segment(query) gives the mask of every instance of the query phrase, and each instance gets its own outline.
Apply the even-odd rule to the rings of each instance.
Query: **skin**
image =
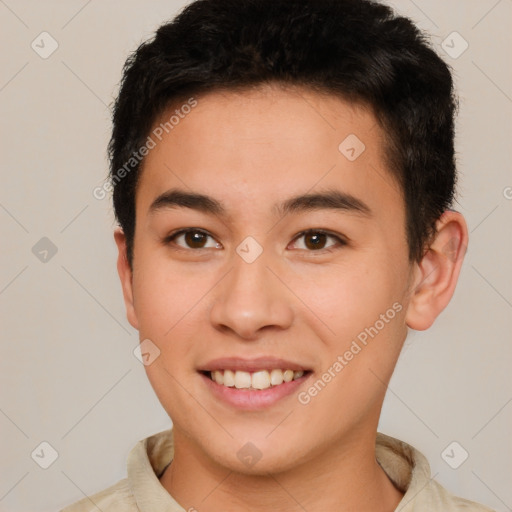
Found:
[[[384,395],[409,328],[423,330],[431,326],[453,295],[468,241],[467,225],[461,214],[447,210],[437,222],[437,236],[420,263],[410,264],[405,234],[405,211],[400,189],[385,167],[384,135],[370,109],[306,90],[264,86],[250,92],[214,92],[198,98],[198,104],[146,157],[136,196],[136,223],[133,272],[127,262],[124,232],[117,228],[114,235],[119,251],[118,266],[129,323],[140,332],[140,340],[150,339],[162,352],[145,370],[158,398],[174,423],[175,457],[160,481],[181,506],[207,512],[231,510],[252,511],[275,509],[283,512],[336,510],[351,511],[394,511],[403,496],[375,461],[374,443]],[[217,400],[207,388],[196,368],[213,359],[226,356],[249,358],[269,356],[288,359],[312,368],[313,374],[298,391],[307,390],[349,347],[359,333],[373,324],[397,301],[403,308],[306,406],[298,402],[296,392],[263,411],[240,411]],[[354,212],[323,210],[275,216],[271,206],[294,195],[327,188],[350,193],[365,202],[374,213],[370,218]],[[150,214],[149,206],[159,194],[175,187],[209,195],[224,203],[229,213],[224,219],[188,208],[169,208]],[[249,235],[261,245],[263,253],[250,265],[236,253],[236,247]],[[352,163],[337,148],[350,133],[365,143],[365,151]],[[180,228],[199,228],[212,235],[196,246],[182,236],[165,244],[166,236]],[[346,246],[328,236],[316,249],[307,236],[296,237],[302,230],[312,228],[325,229],[346,238]],[[249,441],[263,454],[254,466],[246,466],[236,454]]]

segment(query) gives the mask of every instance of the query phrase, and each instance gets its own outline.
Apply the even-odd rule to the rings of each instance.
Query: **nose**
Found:
[[[293,323],[292,295],[280,278],[276,277],[280,274],[270,265],[264,253],[254,261],[249,263],[235,253],[233,260],[233,267],[215,288],[215,294],[210,314],[212,325],[218,330],[235,332],[237,336],[246,340],[253,340],[259,337],[263,329],[272,330],[285,330]]]

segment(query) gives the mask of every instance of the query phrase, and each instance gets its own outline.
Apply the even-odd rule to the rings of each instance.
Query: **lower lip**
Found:
[[[266,408],[271,406],[280,400],[294,393],[313,373],[309,372],[299,378],[264,390],[239,389],[218,384],[205,374],[199,373],[205,383],[214,395],[233,407],[243,410],[257,410]]]

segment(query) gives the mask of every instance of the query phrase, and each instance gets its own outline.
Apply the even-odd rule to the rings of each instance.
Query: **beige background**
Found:
[[[53,511],[125,478],[127,453],[140,438],[170,427],[170,422],[151,389],[143,368],[132,352],[139,339],[127,321],[115,264],[116,253],[112,235],[114,224],[110,200],[97,201],[91,193],[107,174],[106,147],[110,129],[109,106],[115,94],[125,56],[187,2],[171,1],[46,1],[0,0],[1,43],[0,92],[2,185],[0,191],[0,301],[2,334],[0,398],[0,511]],[[512,386],[510,372],[512,361],[511,219],[512,215],[511,134],[512,87],[511,44],[512,0],[395,1],[393,5],[431,33],[433,43],[453,67],[461,98],[457,147],[461,175],[458,209],[465,215],[471,232],[468,253],[453,301],[428,332],[411,332],[388,390],[379,430],[415,445],[429,458],[434,477],[454,493],[481,502],[501,511],[512,510]],[[458,469],[450,468],[440,454],[454,440],[470,454]],[[45,471],[30,456],[44,440],[58,452],[58,459]],[[30,46],[43,30],[49,32],[60,46],[44,60]],[[440,44],[455,30],[470,46],[457,59],[447,55]],[[42,237],[48,237],[58,250],[45,264],[31,250]],[[453,35],[447,41],[457,53],[465,42]]]

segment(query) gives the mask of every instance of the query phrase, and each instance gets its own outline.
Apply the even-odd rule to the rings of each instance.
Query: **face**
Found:
[[[137,191],[133,276],[125,271],[124,289],[129,321],[160,355],[144,368],[160,401],[174,423],[175,434],[206,460],[239,471],[258,473],[285,469],[318,456],[340,443],[375,433],[386,386],[407,333],[406,317],[411,276],[405,232],[405,211],[401,191],[385,167],[384,134],[370,111],[333,97],[300,90],[261,88],[253,92],[211,93],[197,99],[197,105],[147,154]],[[255,466],[247,463],[246,455],[262,458]],[[232,370],[213,375],[220,383],[211,380],[208,370]]]

